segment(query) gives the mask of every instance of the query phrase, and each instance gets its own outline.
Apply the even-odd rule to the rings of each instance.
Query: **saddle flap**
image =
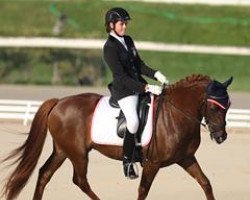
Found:
[[[138,106],[137,110],[139,119],[139,126],[136,136],[138,142],[141,142],[141,135],[143,131],[147,121],[149,109],[151,101],[151,95],[148,93],[143,94],[139,95],[139,99]],[[118,121],[117,126],[117,135],[123,139],[126,131],[126,120],[124,115],[122,111],[120,111],[120,113],[118,117],[117,118]]]

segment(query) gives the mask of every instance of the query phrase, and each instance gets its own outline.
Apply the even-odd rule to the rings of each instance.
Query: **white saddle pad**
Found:
[[[91,132],[92,141],[95,143],[105,145],[115,145],[122,146],[123,144],[123,139],[117,136],[117,124],[118,120],[116,119],[120,113],[120,109],[111,107],[109,103],[109,96],[105,96],[100,99],[95,109],[92,121]],[[141,142],[143,147],[144,146],[146,145],[150,142],[152,134],[153,124],[153,104],[154,98],[152,94],[151,99],[151,104],[149,110],[147,122],[145,126],[144,130],[142,134],[142,138]]]

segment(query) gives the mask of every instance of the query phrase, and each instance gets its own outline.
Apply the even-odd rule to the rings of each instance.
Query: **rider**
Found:
[[[140,93],[150,92],[156,95],[160,94],[162,89],[160,86],[154,85],[149,85],[141,75],[145,75],[150,78],[155,79],[163,83],[168,83],[167,78],[159,71],[150,68],[141,60],[131,37],[125,34],[128,25],[128,21],[131,19],[128,13],[125,9],[118,7],[114,7],[107,11],[105,18],[105,23],[106,31],[108,34],[108,38],[104,46],[103,52],[105,61],[111,70],[113,77],[113,82],[109,86],[112,96],[118,103],[125,116],[127,124],[127,129],[124,140],[123,149],[123,167],[125,176],[131,179],[137,178],[138,176],[134,170],[132,162],[132,157],[135,146],[135,135],[138,129],[139,121],[137,112],[138,96]]]

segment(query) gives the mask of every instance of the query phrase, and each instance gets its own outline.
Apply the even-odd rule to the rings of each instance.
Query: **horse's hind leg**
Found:
[[[215,200],[210,182],[206,176],[203,172],[198,163],[195,157],[191,157],[187,158],[178,163],[181,167],[183,167],[193,178],[197,180],[197,181],[200,185],[204,191],[206,196],[207,200]]]
[[[36,187],[35,192],[33,198],[33,200],[41,200],[43,195],[44,189],[47,184],[50,180],[54,173],[61,165],[65,160],[66,158],[65,154],[55,145],[53,151],[51,155],[46,162],[40,169]]]
[[[88,182],[87,177],[88,158],[88,153],[82,153],[78,155],[73,156],[75,157],[74,160],[71,160],[74,168],[73,182],[86,194],[93,200],[100,200],[98,196],[93,192]]]

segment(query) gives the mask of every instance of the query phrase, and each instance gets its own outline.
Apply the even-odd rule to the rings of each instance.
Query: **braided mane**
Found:
[[[186,77],[180,80],[174,84],[169,86],[168,91],[169,92],[170,92],[179,87],[188,87],[195,84],[203,82],[207,82],[211,81],[211,78],[209,76],[200,74],[193,74],[191,75]]]

